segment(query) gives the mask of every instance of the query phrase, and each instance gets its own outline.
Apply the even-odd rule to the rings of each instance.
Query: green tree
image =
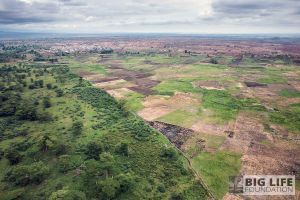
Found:
[[[115,179],[111,178],[108,178],[102,181],[98,182],[97,183],[98,187],[99,185],[100,190],[104,197],[104,198],[108,199],[112,199],[116,197],[117,196],[119,192],[120,186],[119,182]]]
[[[48,150],[53,144],[53,143],[49,136],[48,135],[44,135],[40,141],[40,150],[44,151],[44,152],[48,151]]]
[[[75,135],[80,135],[82,133],[83,127],[83,123],[80,121],[75,121],[77,122],[73,122],[72,127],[72,133]]]
[[[123,142],[119,144],[116,149],[116,152],[122,155],[127,156],[129,155],[129,148],[128,143],[123,143]]]
[[[57,97],[62,97],[64,95],[64,91],[61,89],[57,89],[55,90],[56,94]]]
[[[7,149],[5,152],[4,156],[8,161],[9,159],[10,164],[13,165],[14,165],[20,162],[22,157],[18,151],[17,151],[11,147],[12,148]]]
[[[126,192],[134,188],[135,185],[135,181],[133,176],[129,173],[125,174],[119,174],[116,178],[118,181],[120,185],[120,191],[122,192]]]
[[[37,110],[35,106],[31,103],[27,101],[23,101],[25,102],[22,102],[20,106],[17,109],[16,115],[20,118],[18,119],[25,120],[29,120],[34,121],[38,119],[37,114]]]
[[[50,83],[46,84],[47,89],[52,89],[52,85],[53,84]]]
[[[108,176],[113,173],[114,169],[114,160],[113,156],[109,153],[107,152],[103,152],[105,153],[100,154],[100,158],[102,170],[104,171],[105,177],[109,177]]]
[[[44,108],[50,108],[51,106],[51,104],[50,97],[46,96],[48,97],[44,97],[43,100],[43,104]]]
[[[214,64],[218,64],[218,60],[215,58],[211,58],[210,61],[210,63]]]
[[[167,148],[163,149],[163,150],[161,154],[161,157],[166,158],[170,160],[177,160],[178,158],[178,154],[175,149],[171,148]]]
[[[58,161],[59,165],[58,165],[59,167],[59,171],[64,173],[72,169],[73,168],[71,160],[71,156],[69,155],[63,155],[59,157],[59,163]]]
[[[103,150],[102,144],[101,144],[97,142],[91,141],[93,142],[88,143],[85,150],[85,154],[87,157],[87,159],[92,159],[99,160],[99,156],[100,154]]]
[[[38,162],[28,165],[20,165],[9,169],[5,175],[5,180],[14,184],[17,185],[25,186],[31,184],[38,184],[42,182],[47,176],[49,173],[49,167],[47,166],[42,162]]]

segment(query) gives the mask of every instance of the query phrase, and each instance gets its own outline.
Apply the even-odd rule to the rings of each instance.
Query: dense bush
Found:
[[[18,108],[17,113],[16,111],[16,115],[17,117],[18,115],[19,119],[24,120],[29,120],[34,121],[38,119],[37,114],[37,109],[31,102],[27,101],[23,101],[19,107]]]
[[[161,157],[166,158],[170,160],[177,160],[179,156],[176,150],[172,148],[167,148],[163,149],[163,150],[161,154]]]
[[[83,123],[81,121],[77,121],[73,123],[72,126],[72,133],[75,135],[79,135],[82,133],[83,127]]]
[[[59,171],[64,173],[70,170],[74,169],[82,164],[83,162],[80,156],[63,155],[59,157],[58,162]]]
[[[85,151],[84,151],[87,158],[88,159],[92,159],[99,160],[99,156],[100,154],[103,150],[103,145],[101,143],[97,142],[93,142],[95,141],[88,143],[86,147]]]
[[[106,179],[101,181],[96,184],[98,185],[101,193],[105,199],[114,199],[119,193],[120,188],[120,184],[117,179],[112,178],[108,178]]]
[[[6,180],[16,185],[19,185],[24,186],[30,184],[39,184],[45,179],[49,172],[49,167],[48,167],[42,162],[38,162],[28,165],[22,165],[11,168],[6,172],[5,176],[5,180]]]
[[[47,83],[46,85],[47,89],[52,89],[52,84],[51,83]]]
[[[128,143],[123,143],[123,142],[119,144],[118,145],[116,149],[116,152],[122,155],[127,156],[129,155],[129,148]]]
[[[50,97],[46,96],[48,97],[44,97],[43,100],[43,104],[44,108],[50,108],[52,104],[51,105]]]
[[[5,151],[5,155],[4,155],[6,159],[10,162],[11,165],[14,165],[20,162],[22,157],[20,153],[18,151],[11,147],[12,148],[10,148]]]
[[[55,90],[57,97],[62,97],[64,95],[64,91],[61,89],[57,89]]]

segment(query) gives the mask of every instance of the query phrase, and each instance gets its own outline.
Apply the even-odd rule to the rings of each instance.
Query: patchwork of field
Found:
[[[227,194],[228,188],[228,177],[240,174],[294,174],[300,177],[300,150],[299,146],[300,136],[300,67],[277,59],[262,62],[251,56],[243,56],[237,63],[233,57],[224,55],[215,57],[216,62],[211,62],[211,58],[207,55],[173,54],[163,53],[159,54],[122,54],[102,55],[92,54],[62,57],[60,62],[68,64],[72,70],[91,82],[96,86],[103,89],[123,103],[124,107],[150,122],[163,123],[162,133],[176,133],[166,135],[190,160],[193,167],[200,175],[218,200]],[[177,126],[181,134],[176,134]]]

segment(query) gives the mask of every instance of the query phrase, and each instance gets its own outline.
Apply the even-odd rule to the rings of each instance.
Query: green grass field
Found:
[[[177,110],[175,111],[170,113],[158,119],[160,121],[171,124],[177,125],[182,127],[189,128],[198,120],[199,120],[199,115],[198,117],[197,113],[194,113],[183,110]]]
[[[218,199],[222,199],[222,198],[228,190],[229,186],[228,182],[229,180],[229,176],[234,176],[238,174],[241,166],[240,159],[241,155],[235,153],[225,152],[207,153],[203,152],[196,157],[192,159],[192,164],[195,170],[198,171],[203,178],[205,182],[209,187],[213,193]]]

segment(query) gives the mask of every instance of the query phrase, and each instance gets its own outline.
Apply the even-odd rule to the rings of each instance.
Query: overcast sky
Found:
[[[300,33],[300,0],[0,0],[0,30],[5,31],[9,31],[13,30],[20,31],[55,32],[84,33],[125,32],[163,32],[186,33]]]

